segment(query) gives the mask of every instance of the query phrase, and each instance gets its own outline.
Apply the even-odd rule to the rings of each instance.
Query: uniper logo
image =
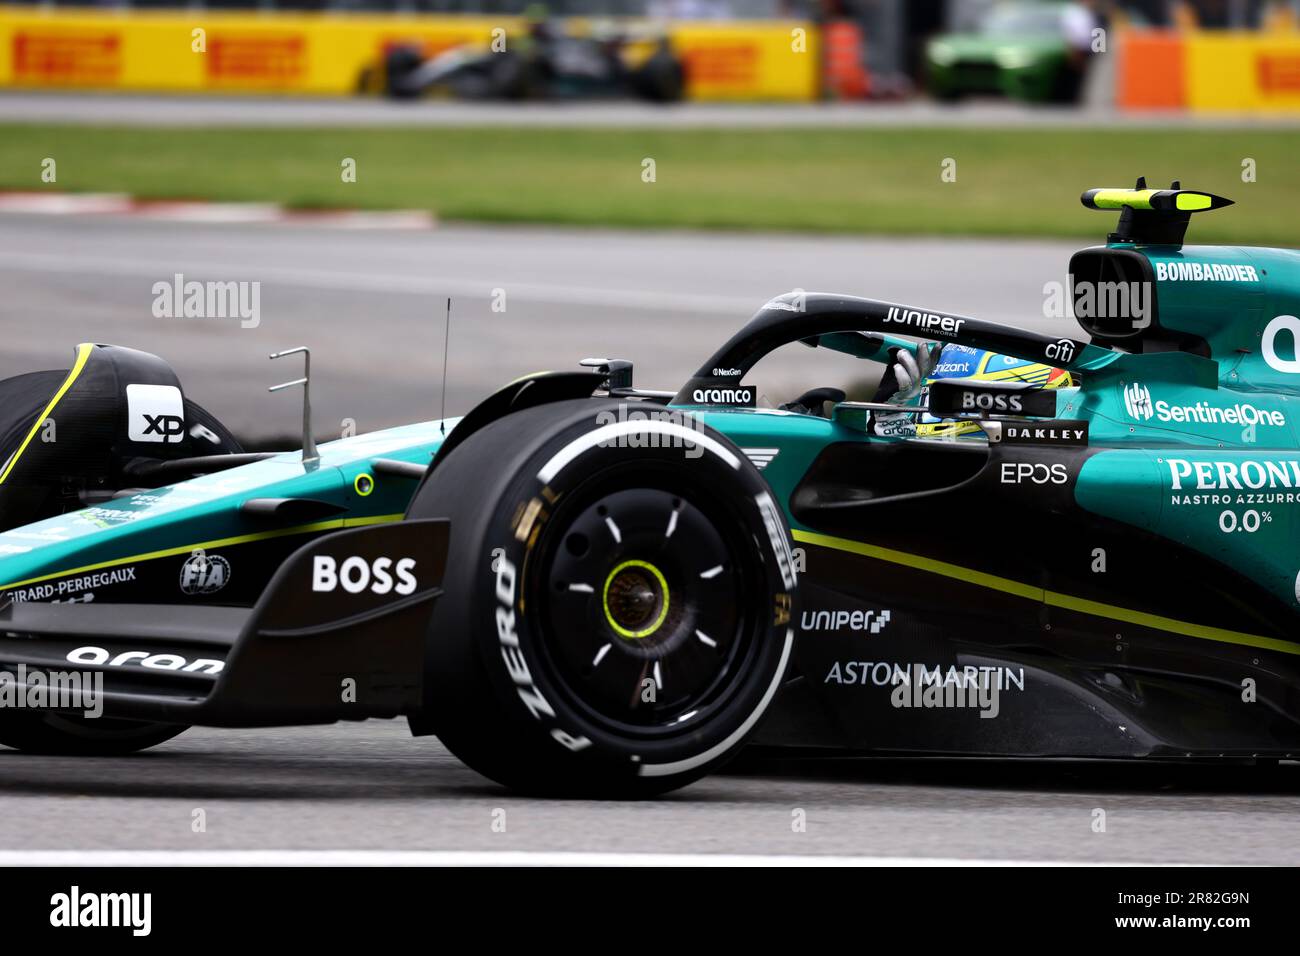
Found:
[[[1124,388],[1124,397],[1126,410],[1132,419],[1145,421],[1151,419],[1155,414],[1150,391],[1144,386],[1139,383],[1133,383]]]
[[[1292,315],[1282,315],[1274,318],[1263,331],[1261,347],[1263,356],[1267,364],[1275,370],[1287,373],[1300,373],[1300,319]],[[1283,358],[1278,355],[1275,342],[1276,336],[1284,330],[1290,332],[1292,358]]]

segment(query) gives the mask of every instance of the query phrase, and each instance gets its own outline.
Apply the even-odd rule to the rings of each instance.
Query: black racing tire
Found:
[[[16,452],[48,404],[50,398],[66,378],[67,372],[49,372],[29,373],[0,381],[0,467]],[[29,487],[21,489],[6,488],[0,495],[0,532],[54,516],[77,506],[65,495],[57,495],[54,488]],[[184,398],[185,417],[190,429],[189,438],[194,456],[234,454],[244,451],[237,439],[216,417],[192,400]]]
[[[424,92],[408,82],[410,76],[424,63],[424,56],[419,48],[410,46],[399,46],[391,49],[383,56],[382,81],[384,94],[393,99],[413,99],[418,97]]]
[[[647,797],[679,788],[717,768],[736,752],[756,726],[775,695],[792,651],[796,587],[788,530],[766,482],[743,454],[715,430],[655,406],[578,399],[516,412],[479,430],[436,465],[408,508],[408,518],[449,517],[450,547],[444,589],[431,618],[425,686],[426,724],[454,754],[477,772],[515,790],[539,795],[605,798]],[[635,420],[648,412],[671,416],[672,420]]]
[[[122,756],[150,748],[173,738],[186,730],[188,726],[106,718],[88,718],[80,714],[8,710],[0,715],[0,745],[31,754],[66,756]]]
[[[182,733],[188,726],[103,718],[88,718],[83,715],[4,708],[0,710],[0,745],[28,753],[59,755],[108,756],[129,754],[157,745]],[[7,461],[28,433],[68,373],[64,371],[41,371],[21,375],[0,381],[0,463]],[[193,440],[202,443],[202,453],[216,454],[240,451],[240,446],[224,425],[204,409],[186,399],[186,420],[207,430],[205,434]],[[33,498],[31,513],[5,516],[17,526],[47,517],[45,498]]]
[[[638,96],[651,102],[662,103],[672,103],[681,101],[685,95],[685,72],[682,62],[669,51],[660,50],[653,54],[637,69],[631,75],[633,89]]]

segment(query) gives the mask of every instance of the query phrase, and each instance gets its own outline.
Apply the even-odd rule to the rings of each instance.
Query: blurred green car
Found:
[[[975,33],[944,34],[929,40],[926,53],[928,90],[938,100],[953,100],[972,94],[993,94],[1030,102],[1068,102],[1077,98],[1081,74],[1066,38],[1065,25],[1068,3],[1001,3],[986,14]]]

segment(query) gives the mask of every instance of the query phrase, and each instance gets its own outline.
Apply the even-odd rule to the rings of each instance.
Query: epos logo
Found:
[[[330,555],[317,555],[313,557],[312,592],[333,592],[340,586],[349,594],[357,594],[368,589],[375,594],[389,594],[408,595],[416,591],[417,581],[412,572],[416,565],[415,559],[407,557],[394,560],[388,557],[381,557],[371,561],[358,556],[352,556],[339,561]]]
[[[1064,463],[1054,463],[1006,462],[1001,465],[1000,483],[1005,484],[1020,484],[1029,483],[1037,485],[1053,484],[1058,485],[1065,484],[1070,477]]]

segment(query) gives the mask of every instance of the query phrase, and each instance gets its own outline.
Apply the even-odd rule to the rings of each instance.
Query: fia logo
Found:
[[[210,555],[197,550],[182,565],[179,581],[180,590],[186,595],[206,595],[220,590],[228,583],[230,576],[230,564],[226,559],[218,555]]]
[[[1139,383],[1133,383],[1124,388],[1124,397],[1126,410],[1131,418],[1143,421],[1150,420],[1155,414],[1149,389]]]

